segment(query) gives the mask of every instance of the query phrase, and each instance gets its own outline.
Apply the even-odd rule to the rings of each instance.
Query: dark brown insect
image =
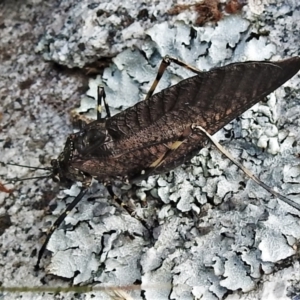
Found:
[[[102,119],[99,109],[97,120],[89,123],[78,133],[72,134],[68,137],[63,151],[57,159],[51,160],[53,179],[67,185],[80,180],[83,185],[79,194],[56,221],[52,227],[39,253],[37,267],[52,233],[61,223],[69,211],[73,209],[85,194],[93,178],[105,184],[110,188],[110,184],[116,179],[133,182],[154,174],[158,174],[174,168],[195,155],[202,147],[207,138],[203,133],[193,130],[197,125],[205,128],[210,135],[214,134],[229,122],[238,116],[272,92],[296,74],[300,68],[300,58],[296,57],[277,62],[262,62],[256,61],[232,64],[206,72],[202,72],[174,58],[166,57],[161,64],[158,74],[145,100],[112,117],[105,99],[105,93],[103,88],[98,89],[98,109],[103,99],[108,116]],[[152,96],[156,86],[164,71],[170,62],[174,62],[198,74],[185,80]]]

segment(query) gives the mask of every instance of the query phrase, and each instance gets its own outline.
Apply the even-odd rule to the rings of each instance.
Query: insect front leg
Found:
[[[111,117],[111,114],[110,109],[106,101],[106,94],[103,86],[99,85],[97,88],[97,105],[96,109],[97,115],[96,117],[98,122],[102,122],[104,120]],[[73,125],[80,130],[82,130],[90,123],[94,121],[93,119],[89,118],[88,118],[82,114],[77,114],[79,113],[75,110],[72,111]],[[106,117],[102,117],[102,101],[103,101],[106,113]],[[91,96],[86,96],[91,99],[95,100],[95,98]]]
[[[102,112],[102,98],[105,108],[106,112],[106,116],[105,119],[109,118],[111,117],[111,113],[108,105],[106,101],[106,94],[103,86],[98,86],[97,93],[97,121],[101,121],[103,119],[101,114]]]
[[[38,258],[35,267],[36,270],[39,270],[39,265],[43,255],[46,249],[48,243],[51,237],[54,232],[60,225],[73,208],[79,203],[85,194],[86,194],[87,190],[85,187],[82,187],[80,192],[75,198],[67,207],[64,212],[60,215],[51,227],[41,248],[38,254]]]
[[[160,65],[155,79],[145,98],[145,100],[149,99],[151,97],[155,90],[167,67],[172,63],[174,63],[191,71],[197,74],[201,73],[202,72],[198,69],[182,61],[177,58],[166,55],[163,59]]]

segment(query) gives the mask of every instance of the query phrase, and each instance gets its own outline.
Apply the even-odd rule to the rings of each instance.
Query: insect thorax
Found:
[[[100,122],[96,121],[89,124],[79,132],[69,135],[65,144],[64,150],[60,154],[57,159],[52,160],[51,164],[53,168],[53,173],[52,177],[55,181],[59,181],[64,184],[70,185],[71,182],[80,181],[84,184],[88,184],[91,180],[92,177],[87,173],[75,168],[72,163],[76,161],[85,161],[92,157],[99,159],[107,157],[113,154],[114,141],[105,128],[105,122]]]

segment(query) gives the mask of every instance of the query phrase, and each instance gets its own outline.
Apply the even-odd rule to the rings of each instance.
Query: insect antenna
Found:
[[[1,192],[10,193],[14,190],[13,189],[9,189],[4,186],[13,182],[14,182],[37,179],[46,178],[50,178],[52,175],[52,173],[47,173],[49,174],[38,176],[21,178],[17,177],[11,178],[6,178],[6,181],[3,183],[0,182],[0,190]],[[12,165],[15,166],[24,167],[33,169],[38,170],[50,170],[53,168],[47,168],[33,167],[25,165],[18,164],[14,163],[6,163],[6,165]],[[3,162],[0,162],[3,165],[5,165]]]
[[[33,169],[40,170],[52,170],[52,168],[50,167],[34,167],[26,165],[19,164],[15,163],[6,163],[6,165],[10,165],[22,167]]]
[[[20,178],[17,177],[13,178],[7,178],[7,182],[5,183],[15,182],[29,180],[37,179],[48,178],[52,176],[52,173],[50,173],[45,175],[39,176],[30,177]]]
[[[35,266],[35,270],[39,270],[40,267],[39,266],[41,259],[46,249],[46,247],[51,237],[54,232],[60,225],[64,220],[68,214],[80,201],[86,193],[87,192],[87,188],[86,187],[82,187],[79,193],[75,198],[67,207],[64,212],[60,215],[51,227],[48,232],[45,240],[42,246],[39,251],[38,255],[38,259],[36,264]]]
[[[49,174],[43,175],[38,176],[21,178],[17,177],[11,178],[7,178],[5,184],[13,182],[23,181],[28,180],[37,179],[48,178],[52,176],[52,173],[47,173]],[[44,170],[49,171],[53,169],[52,167],[33,167],[31,166],[14,163],[5,163],[1,162],[1,164],[6,165],[4,164],[9,165],[22,167],[37,170]]]

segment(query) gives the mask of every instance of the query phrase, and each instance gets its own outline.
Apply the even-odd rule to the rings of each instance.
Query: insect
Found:
[[[116,115],[111,116],[106,100],[105,90],[101,87],[98,88],[98,97],[97,120],[86,124],[79,132],[69,135],[64,148],[58,158],[51,161],[52,179],[64,185],[69,186],[76,181],[82,182],[82,188],[73,201],[59,217],[51,228],[39,252],[36,268],[39,268],[39,264],[51,236],[55,230],[62,222],[68,213],[73,209],[86,193],[93,178],[105,184],[112,195],[111,185],[116,180],[135,182],[153,174],[158,174],[173,169],[192,157],[200,150],[207,139],[207,135],[196,128],[204,128],[211,135],[215,133],[228,123],[276,89],[296,74],[300,68],[300,58],[296,57],[276,62],[251,61],[242,63],[235,63],[222,67],[203,72],[175,58],[166,56],[160,66],[155,80],[144,100]],[[197,75],[184,80],[173,86],[153,95],[155,89],[166,68],[172,62],[193,71]],[[105,106],[107,117],[101,117],[102,100]],[[289,204],[300,209],[298,204],[289,200]]]

